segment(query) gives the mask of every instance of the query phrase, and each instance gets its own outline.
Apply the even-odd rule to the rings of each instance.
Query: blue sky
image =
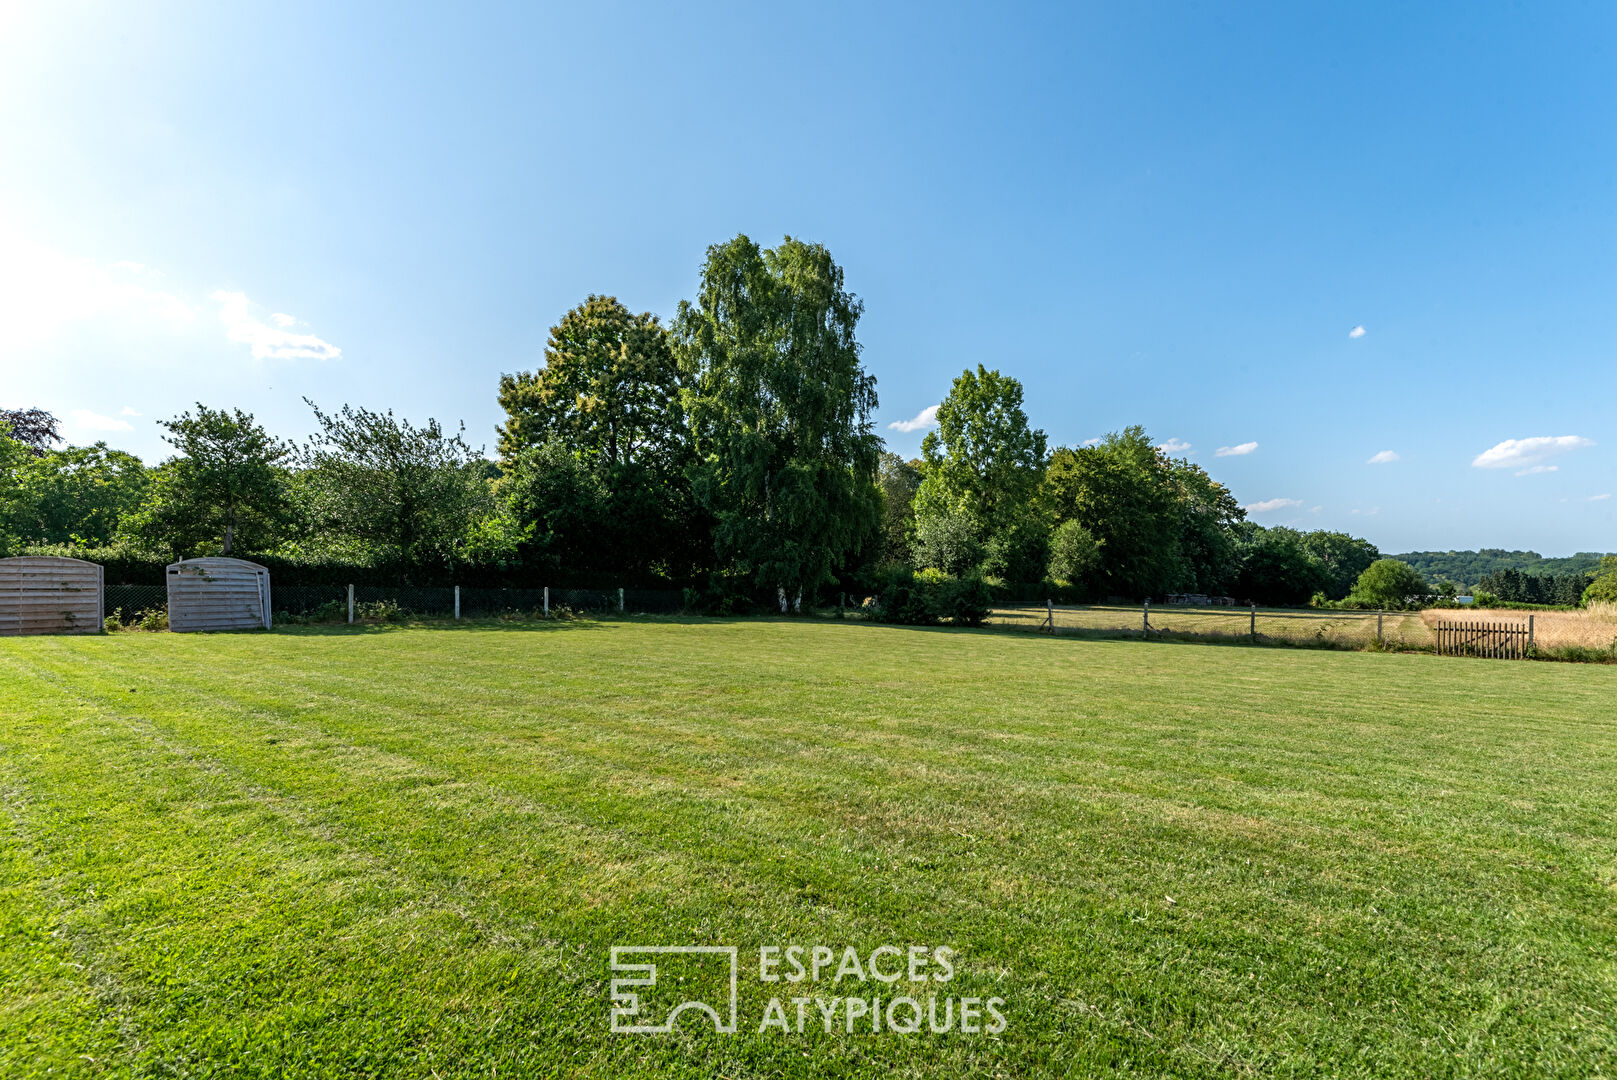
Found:
[[[165,454],[153,421],[196,402],[246,407],[286,437],[309,432],[304,396],[465,422],[472,441],[493,447],[498,374],[537,365],[548,325],[591,291],[667,316],[695,287],[705,246],[742,232],[769,243],[788,233],[827,244],[868,306],[859,333],[881,394],[880,429],[896,451],[914,453],[925,429],[893,430],[937,402],[960,369],[982,362],[1023,380],[1030,416],[1057,443],[1077,443],[1135,422],[1205,466],[1265,523],[1349,529],[1390,550],[1506,546],[1557,554],[1617,544],[1617,5],[1488,5],[803,5],[449,5],[265,4],[13,5],[0,3],[0,406],[40,405],[64,417],[74,442],[105,438],[155,461]]]

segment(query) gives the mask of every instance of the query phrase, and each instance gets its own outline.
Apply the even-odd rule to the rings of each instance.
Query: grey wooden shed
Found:
[[[99,633],[103,630],[103,566],[87,561],[62,557],[25,556],[0,559],[0,636]]]
[[[188,632],[264,628],[271,627],[270,575],[266,567],[243,560],[225,557],[208,557],[180,561],[167,567],[167,584],[169,629],[174,632]]]

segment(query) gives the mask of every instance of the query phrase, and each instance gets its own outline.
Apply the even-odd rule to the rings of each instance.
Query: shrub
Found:
[[[875,617],[885,622],[907,625],[935,625],[946,620],[955,625],[980,626],[989,613],[991,598],[989,586],[979,574],[971,573],[955,578],[936,570],[929,570],[916,573],[901,569],[888,572],[880,584]]]

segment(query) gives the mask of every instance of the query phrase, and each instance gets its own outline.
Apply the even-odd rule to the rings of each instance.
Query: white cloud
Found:
[[[1568,435],[1556,437],[1544,436],[1504,440],[1480,454],[1473,460],[1472,466],[1482,468],[1514,468],[1522,470],[1518,475],[1522,475],[1529,471],[1548,471],[1544,470],[1529,470],[1528,466],[1534,466],[1552,457],[1577,449],[1595,445],[1592,440],[1579,436]]]
[[[295,317],[285,313],[274,313],[270,317],[275,326],[285,329],[296,325],[298,321]]]
[[[1353,327],[1348,333],[1348,337],[1355,340],[1364,337],[1367,332],[1363,324]]]
[[[1085,447],[1091,447],[1099,445],[1104,440],[1100,437],[1093,437],[1083,441],[1081,445]]]
[[[937,426],[936,414],[939,406],[933,405],[924,409],[912,419],[892,422],[887,426],[891,429],[906,433]]]
[[[131,407],[126,405],[121,410],[120,415],[137,417],[143,415]]]
[[[1232,456],[1243,456],[1255,452],[1259,445],[1255,440],[1231,446],[1219,447],[1215,452],[1215,456],[1221,457]]]
[[[1181,440],[1176,437],[1172,437],[1165,442],[1157,446],[1157,449],[1169,454],[1183,454],[1188,452],[1192,447],[1190,443]]]
[[[243,293],[217,290],[210,297],[220,305],[220,320],[225,325],[228,338],[237,343],[249,345],[254,359],[338,359],[342,350],[312,334],[294,333],[282,327],[271,326],[252,315],[248,299]]]
[[[1594,502],[1608,500],[1612,498],[1611,493],[1603,493],[1588,497],[1587,501]]]
[[[1378,452],[1368,459],[1366,463],[1370,465],[1391,463],[1400,460],[1399,454],[1392,450],[1383,450]]]
[[[1301,500],[1286,498],[1274,498],[1246,505],[1243,509],[1250,513],[1266,513],[1290,507],[1297,507],[1302,505]]]
[[[1517,476],[1524,476],[1558,471],[1559,466],[1553,465],[1545,465],[1542,464],[1519,470],[1514,474]]]
[[[68,411],[68,422],[70,427],[79,430],[97,432],[134,431],[133,426],[126,421],[115,417],[104,416],[86,409],[76,408]]]

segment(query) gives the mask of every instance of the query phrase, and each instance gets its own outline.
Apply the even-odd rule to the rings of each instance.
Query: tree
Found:
[[[1401,609],[1412,604],[1419,605],[1431,592],[1421,573],[1408,564],[1396,559],[1377,559],[1358,577],[1349,598],[1362,606],[1390,609]]]
[[[674,328],[685,386],[681,394],[696,459],[691,470],[695,498],[713,516],[715,550],[724,564],[777,591],[782,603],[832,579],[833,567],[876,535],[881,497],[875,483],[880,446],[869,419],[877,403],[875,380],[862,366],[855,331],[863,304],[844,288],[843,272],[823,246],[786,238],[779,247],[764,251],[744,235],[708,249],[697,302],[681,302]]]
[[[397,568],[403,582],[417,569],[452,564],[472,524],[488,516],[493,501],[489,486],[482,476],[482,458],[457,434],[447,436],[434,418],[420,428],[392,414],[345,406],[337,414],[327,414],[308,400],[322,431],[310,440],[301,455],[316,522],[336,535],[369,547],[384,562]]]
[[[1238,549],[1239,563],[1236,587],[1239,596],[1259,604],[1275,606],[1303,606],[1318,592],[1324,591],[1329,582],[1329,573],[1324,564],[1307,549],[1303,533],[1284,527],[1266,528],[1247,521],[1242,527]]]
[[[592,570],[613,568],[599,539],[610,526],[610,494],[602,480],[557,438],[524,449],[507,462],[505,474],[496,482],[496,493],[524,531],[519,550],[524,564],[553,570],[566,569]]]
[[[1170,459],[1167,464],[1168,479],[1177,509],[1177,551],[1181,566],[1180,580],[1184,589],[1221,596],[1232,588],[1239,570],[1238,537],[1245,513],[1228,489],[1215,481],[1201,467],[1183,459]]]
[[[139,458],[99,442],[91,446],[51,450],[20,462],[14,471],[14,504],[11,512],[12,528],[26,542],[53,544],[79,543],[94,546],[111,543],[123,518],[140,508],[150,484],[149,472]]]
[[[1323,590],[1330,600],[1340,600],[1346,597],[1361,574],[1381,556],[1375,545],[1366,540],[1340,532],[1317,530],[1303,535],[1303,548],[1321,562],[1327,572],[1329,583]]]
[[[963,508],[945,507],[914,519],[912,557],[914,565],[922,569],[933,569],[956,575],[963,574],[979,566],[984,559],[985,549],[982,526],[976,516]]]
[[[0,558],[14,554],[20,545],[20,539],[12,527],[14,517],[20,504],[21,489],[14,479],[17,472],[28,460],[31,451],[27,445],[13,438],[4,430],[0,430],[0,482],[0,520]]]
[[[1076,520],[1092,534],[1100,546],[1103,557],[1094,575],[1098,592],[1139,597],[1179,591],[1193,580],[1180,555],[1179,534],[1183,521],[1178,492],[1167,456],[1157,450],[1141,427],[1134,426],[1108,436],[1095,446],[1058,449],[1052,456],[1039,500],[1056,521]]]
[[[915,520],[913,502],[922,477],[918,462],[906,461],[898,455],[885,450],[880,453],[877,479],[882,495],[882,560],[893,563],[909,563],[913,554],[911,539]]]
[[[1587,587],[1581,597],[1581,602],[1586,605],[1593,603],[1617,603],[1617,555],[1607,555],[1602,558],[1597,575]]]
[[[1050,555],[1047,572],[1052,579],[1071,583],[1081,581],[1099,564],[1101,556],[1101,544],[1088,529],[1076,520],[1068,520],[1057,526],[1051,538]]]
[[[42,456],[57,442],[61,441],[59,430],[59,421],[50,413],[37,408],[11,410],[0,410],[0,433],[8,433],[11,438],[24,445],[33,456]]]
[[[619,466],[675,456],[675,445],[681,437],[678,409],[678,372],[667,332],[652,313],[632,314],[615,297],[591,295],[552,326],[542,369],[500,377],[499,402],[509,415],[499,434],[499,451],[508,459],[553,437],[603,472]]]
[[[174,553],[195,553],[216,542],[226,556],[243,541],[249,548],[268,546],[289,514],[283,465],[292,455],[291,445],[267,434],[250,413],[211,409],[198,403],[195,416],[188,411],[159,424],[167,433],[163,438],[181,452],[159,466],[140,511],[128,516],[122,527],[125,534]]]
[[[914,500],[918,518],[949,511],[963,511],[975,519],[985,534],[993,535],[1027,514],[1043,474],[1047,441],[1044,431],[1030,428],[1023,406],[1023,388],[1017,380],[979,366],[975,372],[968,370],[956,378],[936,414],[938,429],[928,433],[921,445],[923,478]]]

